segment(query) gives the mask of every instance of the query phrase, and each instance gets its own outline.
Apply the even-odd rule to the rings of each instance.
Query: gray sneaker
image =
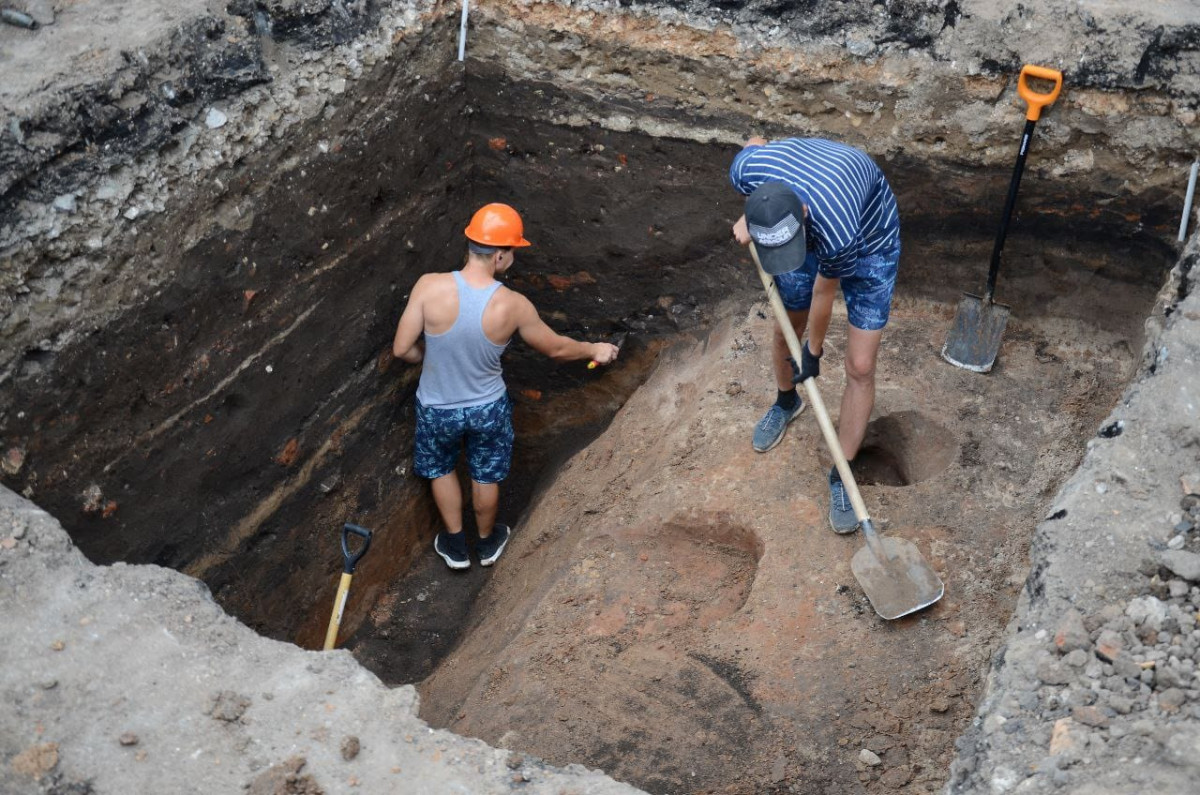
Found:
[[[805,401],[799,397],[797,404],[790,413],[776,404],[771,406],[762,419],[755,428],[753,436],[753,449],[760,453],[767,452],[780,443],[784,435],[787,425],[805,409]]]
[[[849,534],[855,532],[859,526],[859,522],[856,516],[844,484],[840,479],[836,479],[830,476],[830,489],[831,501],[829,515],[831,526],[835,533],[842,534]]]

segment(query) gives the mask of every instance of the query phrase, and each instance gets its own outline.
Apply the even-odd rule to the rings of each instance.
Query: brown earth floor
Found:
[[[1120,293],[1086,268],[1056,292],[1075,296],[1042,318],[1013,316],[996,369],[987,377],[952,367],[938,357],[954,306],[903,295],[897,298],[880,357],[876,410],[867,445],[864,498],[883,533],[914,541],[946,582],[946,597],[923,613],[889,623],[875,616],[848,566],[863,537],[834,535],[828,527],[825,475],[831,462],[810,409],[797,419],[781,446],[763,456],[752,451],[748,436],[771,397],[767,358],[771,329],[766,304],[737,307],[706,336],[674,347],[597,441],[569,461],[523,522],[472,611],[461,643],[422,685],[422,716],[438,726],[560,763],[581,762],[653,792],[934,792],[944,784],[956,737],[970,719],[990,655],[1000,642],[1025,576],[1029,535],[1120,392],[1140,347],[1140,311],[1152,296],[1143,288],[1129,289],[1110,307],[1101,298]],[[845,317],[838,308],[821,383],[831,415],[838,413]],[[444,573],[424,595],[432,601],[460,599],[467,580]],[[860,762],[862,748],[883,759],[876,767]],[[1070,252],[1041,249],[1039,256],[1068,257]]]

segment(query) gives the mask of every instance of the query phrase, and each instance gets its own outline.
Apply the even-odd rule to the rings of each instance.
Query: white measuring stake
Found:
[[[463,61],[465,56],[465,46],[467,29],[468,17],[469,0],[463,0],[462,9],[460,30],[458,54],[458,61]]]
[[[1184,242],[1186,237],[1186,231],[1193,201],[1198,172],[1200,172],[1200,161],[1195,161],[1192,165],[1185,200],[1178,236],[1178,242]]]

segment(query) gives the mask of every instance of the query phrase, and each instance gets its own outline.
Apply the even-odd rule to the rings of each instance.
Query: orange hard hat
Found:
[[[482,245],[502,248],[531,246],[530,242],[523,238],[523,223],[517,211],[508,205],[500,203],[491,203],[478,210],[474,215],[465,231],[466,238]]]

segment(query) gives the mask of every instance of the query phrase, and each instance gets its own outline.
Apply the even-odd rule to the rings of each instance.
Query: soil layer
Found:
[[[428,715],[440,725],[567,763],[584,759],[653,791],[929,792],[945,783],[952,743],[967,725],[1025,572],[1030,533],[1131,373],[1166,365],[1166,349],[1142,356],[1143,322],[1173,251],[1175,166],[1190,158],[1196,92],[1195,25],[1177,0],[1130,18],[1050,2],[1001,14],[983,3],[879,4],[639,3],[628,11],[551,3],[477,5],[468,65],[450,62],[455,19],[444,4],[241,2],[188,16],[152,1],[30,3],[41,31],[0,26],[0,61],[23,65],[0,91],[9,119],[0,132],[0,310],[11,310],[0,365],[4,482],[54,512],[93,561],[166,564],[203,579],[226,609],[263,634],[315,647],[321,640],[341,561],[336,532],[348,518],[376,529],[376,545],[356,575],[342,640],[390,685],[424,680]],[[741,208],[724,175],[740,135],[828,134],[869,148],[899,193],[906,240],[902,284],[881,360],[879,404],[858,471],[883,530],[915,541],[947,580],[948,596],[930,611],[892,625],[874,619],[846,566],[860,539],[834,538],[824,526],[826,454],[807,415],[769,457],[750,454],[746,438],[771,396],[764,355],[770,328],[754,277],[727,231]],[[463,255],[459,230],[475,206],[498,198],[521,207],[537,247],[524,254],[509,284],[532,297],[558,331],[594,340],[629,333],[621,363],[605,372],[550,365],[517,344],[507,360],[521,444],[501,511],[519,530],[501,568],[449,577],[428,550],[437,522],[424,485],[409,472],[415,370],[393,363],[386,348],[405,296],[420,273],[454,267]],[[1011,77],[1020,62],[1005,36],[1069,70],[1070,91],[1038,130],[996,297],[1014,308],[998,370],[986,379],[951,369],[936,357],[960,291],[980,289],[1019,124]],[[56,698],[31,689],[36,650],[14,667],[23,717]],[[836,327],[823,382],[833,411],[841,388]],[[76,667],[63,706],[95,706]],[[25,555],[18,509],[1,551]],[[971,740],[981,752],[1004,745],[995,722]],[[36,69],[48,45],[73,54]]]
[[[1026,296],[1010,321],[996,370],[986,377],[953,367],[939,357],[954,305],[925,300],[903,280],[880,355],[878,394],[864,498],[884,533],[913,541],[945,580],[947,595],[928,611],[891,623],[876,617],[848,566],[863,539],[833,535],[828,525],[826,473],[831,462],[810,412],[793,423],[782,445],[764,456],[750,450],[749,434],[772,394],[767,358],[771,325],[763,303],[736,311],[709,334],[673,348],[600,439],[571,460],[522,523],[502,564],[481,596],[462,644],[421,687],[424,716],[437,725],[560,762],[579,758],[652,792],[933,792],[945,785],[955,738],[970,721],[991,654],[998,647],[1027,572],[1029,536],[1138,362],[1142,318],[1155,297],[1152,284],[1131,287],[1098,274],[1109,256],[1102,250],[1030,245],[1027,239],[1012,257],[1048,261],[1074,285],[1078,296],[1061,310]],[[837,414],[845,317],[838,313],[820,381],[832,414]],[[429,600],[454,601],[461,583],[447,576]],[[978,253],[943,243],[947,256],[962,261]],[[1122,302],[1105,300],[1120,287]]]

